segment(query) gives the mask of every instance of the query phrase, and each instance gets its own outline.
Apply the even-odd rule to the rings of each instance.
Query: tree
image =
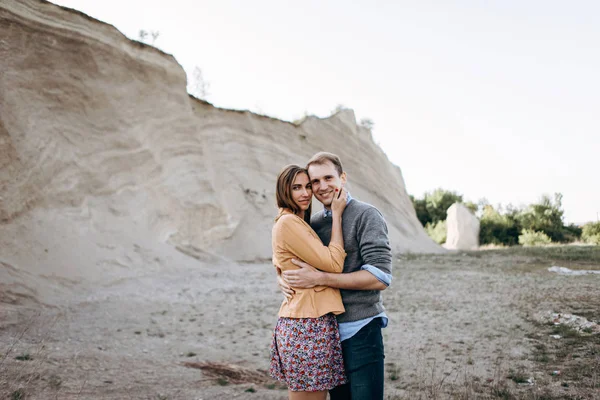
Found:
[[[482,207],[480,222],[480,228],[479,237],[481,245],[487,244],[506,245],[516,245],[519,240],[519,236],[521,229],[515,217],[515,212],[502,214],[491,205],[487,204]]]
[[[429,237],[431,237],[436,243],[441,244],[445,244],[447,237],[447,225],[446,221],[439,221],[436,223],[427,223],[424,228]]]
[[[160,34],[160,32],[158,31],[151,31],[152,41],[152,45],[154,45],[156,41]]]
[[[563,230],[566,242],[574,242],[578,241],[582,238],[583,228],[575,224],[572,223],[568,225],[563,227]]]
[[[338,104],[337,104],[333,111],[332,109],[331,115],[334,115],[342,111],[347,109],[348,108],[344,105],[340,103]]]
[[[372,119],[368,118],[364,118],[360,120],[360,125],[365,128],[371,131],[373,130],[374,126],[374,122]]]
[[[142,30],[139,31],[138,36],[140,42],[145,42],[146,37],[148,36],[148,32],[142,29]]]
[[[600,245],[600,222],[590,222],[583,226],[581,238],[587,243],[596,245]]]
[[[201,69],[197,65],[193,71],[191,79],[188,84],[188,92],[192,95],[200,99],[206,99],[209,94],[208,90],[210,86],[210,84],[204,80],[203,73]]]
[[[476,215],[478,211],[479,207],[478,204],[477,204],[473,202],[467,201],[463,203],[472,213]]]
[[[455,203],[463,203],[463,196],[456,193],[439,188],[430,193],[426,193],[424,198],[427,211],[433,223],[437,223],[439,221],[445,221],[447,217],[447,211],[450,206]]]
[[[450,206],[455,203],[462,203],[464,198],[460,194],[439,188],[431,192],[425,193],[423,199],[417,199],[413,196],[410,196],[418,218],[422,225],[425,226],[429,223],[436,224],[440,221],[445,221],[447,216],[447,211]],[[473,210],[473,208],[478,208],[474,203],[466,203],[467,207]]]
[[[415,209],[417,217],[423,226],[427,226],[427,223],[431,222],[431,218],[427,210],[426,205],[426,201],[423,199],[415,199],[415,196],[409,195]]]
[[[553,200],[547,195],[543,195],[538,203],[531,204],[524,210],[518,214],[518,219],[523,229],[538,232],[543,232],[554,242],[565,242],[565,232],[563,223],[562,194],[556,192]]]
[[[152,42],[150,43],[153,47],[161,32],[157,31],[147,31],[143,29],[140,29],[138,33],[138,41],[148,44],[146,41],[149,35],[152,39]]]

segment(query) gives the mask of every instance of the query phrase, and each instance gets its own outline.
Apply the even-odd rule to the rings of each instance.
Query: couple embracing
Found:
[[[287,384],[289,399],[325,399],[328,391],[332,400],[348,399],[359,400],[383,399],[384,375],[384,350],[381,329],[387,326],[388,320],[383,307],[381,293],[391,282],[392,257],[385,220],[376,208],[351,197],[345,189],[346,177],[339,156],[321,151],[312,157],[305,168],[293,165],[287,166],[278,176],[276,194],[279,211],[272,233],[273,263],[277,269],[279,286],[286,298],[280,308],[271,346],[271,361],[270,372],[273,377]],[[311,216],[312,194],[324,205],[324,210]]]

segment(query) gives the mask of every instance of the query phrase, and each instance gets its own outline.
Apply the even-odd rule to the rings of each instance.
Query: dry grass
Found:
[[[429,341],[428,347],[412,347],[403,353],[415,354],[422,350],[432,360],[420,360],[411,364],[412,372],[388,378],[388,399],[593,399],[597,397],[600,368],[600,335],[580,333],[569,327],[540,325],[533,318],[534,313],[550,310],[582,316],[593,322],[600,323],[600,289],[597,276],[579,277],[558,276],[546,271],[550,266],[557,265],[575,269],[600,269],[600,246],[548,246],[538,248],[500,248],[433,256],[412,254],[400,256],[396,266],[397,278],[408,282],[403,289],[414,285],[438,293],[424,297],[421,291],[412,291],[408,296],[393,298],[391,303],[386,297],[387,308],[400,316],[400,320],[406,319],[407,313],[394,304],[401,303],[439,320],[441,332],[445,323],[465,325],[462,330],[444,335],[477,336],[476,343],[488,343],[488,354],[474,354],[451,345],[441,364]],[[471,313],[487,317],[489,313],[501,313],[495,333],[481,334],[482,320],[464,321],[459,319],[461,309],[470,308]],[[474,300],[470,301],[458,296],[446,296],[446,290],[469,291]],[[521,316],[522,321],[512,326],[507,326],[515,316]],[[470,276],[471,284],[461,284],[465,273]],[[491,345],[494,341],[501,345],[494,350]],[[448,312],[456,314],[459,318],[447,317]],[[563,338],[558,340],[549,336],[557,334]],[[506,302],[504,307],[491,302]],[[484,299],[478,307],[473,307],[480,299]],[[485,286],[491,289],[486,298]],[[457,301],[462,303],[460,307],[452,306]],[[421,335],[433,335],[428,332],[420,332]],[[452,268],[461,268],[462,274]],[[420,302],[413,301],[420,296]],[[493,360],[492,354],[499,356]]]
[[[268,374],[267,371],[248,368],[233,364],[227,363],[205,362],[183,362],[182,365],[189,368],[199,369],[209,376],[216,378],[218,383],[223,386],[227,383],[238,384],[271,384],[275,382]]]
[[[530,247],[523,247],[519,246],[481,250],[467,253],[472,256],[484,257],[495,256],[523,257],[527,258],[529,263],[561,263],[565,266],[570,268],[569,265],[585,265],[595,267],[589,269],[600,269],[600,246],[576,245],[548,245],[550,246]]]
[[[22,344],[23,339],[26,338],[31,328],[38,323],[41,318],[40,313],[36,313],[23,322],[23,326],[15,337],[13,337],[7,349],[2,353],[2,357],[0,361],[0,398],[25,399],[28,393],[43,377],[44,363],[43,361],[46,347],[45,343],[48,338],[46,334],[37,340],[34,346],[27,346],[31,349],[17,353],[16,351]]]

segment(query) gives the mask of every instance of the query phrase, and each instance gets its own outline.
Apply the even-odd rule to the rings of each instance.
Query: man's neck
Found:
[[[328,206],[323,205],[324,207],[324,212],[325,212],[327,216],[328,214],[331,215],[331,204]],[[347,204],[349,204],[352,199],[353,201],[353,199],[349,192],[347,194],[348,198],[347,200]]]

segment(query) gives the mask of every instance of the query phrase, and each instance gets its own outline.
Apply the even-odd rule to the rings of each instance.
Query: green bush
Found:
[[[584,225],[582,229],[582,233],[581,236],[582,240],[589,244],[600,245],[600,222],[591,222]]]
[[[439,221],[436,223],[432,223],[430,222],[425,225],[425,230],[432,239],[439,244],[442,244],[446,242],[447,234],[447,228],[446,221]]]
[[[463,199],[462,195],[442,189],[437,189],[430,193],[426,193],[425,196],[426,208],[431,218],[431,222],[436,223],[440,221],[445,221],[447,217],[447,211],[450,206],[455,203],[462,203]]]
[[[594,235],[588,236],[586,240],[586,243],[600,246],[600,234],[596,234]]]
[[[450,206],[455,203],[463,203],[463,196],[457,193],[438,188],[432,192],[425,193],[423,199],[415,199],[414,196],[410,196],[418,218],[422,225],[425,226],[429,223],[437,224],[440,221],[445,221],[447,217],[447,211]],[[471,203],[467,203],[467,207],[476,209],[477,205]]]
[[[582,228],[572,224],[565,226],[563,221],[562,194],[556,192],[553,197],[545,195],[537,202],[524,207],[500,206],[496,210],[484,199],[480,200],[478,204],[463,201],[463,196],[455,192],[442,189],[437,189],[432,192],[425,193],[422,199],[416,199],[410,195],[417,217],[428,233],[437,243],[445,243],[445,228],[438,223],[446,220],[448,208],[455,203],[463,203],[475,213],[480,216],[480,232],[479,237],[481,245],[491,244],[511,246],[520,243],[522,239],[528,243],[543,244],[548,237],[551,242],[573,242],[582,239],[589,243],[600,243],[600,223],[595,223],[590,226],[584,239]],[[543,237],[537,233],[544,233]]]
[[[546,245],[552,242],[549,236],[543,232],[535,231],[527,229],[523,229],[521,236],[520,234],[518,240],[520,245],[527,246],[533,246]]]
[[[481,245],[489,244],[515,246],[518,242],[520,227],[515,217],[515,213],[509,210],[509,212],[502,215],[490,205],[488,204],[483,206],[483,209],[480,221],[480,226],[479,239]]]
[[[565,240],[567,242],[573,242],[578,241],[581,239],[582,233],[582,228],[572,223],[568,225],[563,227],[563,231]]]
[[[562,197],[561,193],[555,193],[553,201],[549,196],[544,195],[538,203],[531,204],[525,209],[518,213],[517,217],[522,228],[527,230],[545,233],[553,242],[564,242],[566,240],[563,222]]]
[[[416,199],[411,194],[410,198],[412,202],[416,212],[417,217],[424,227],[427,223],[431,222],[431,217],[430,217],[426,207],[426,201],[423,199]]]

